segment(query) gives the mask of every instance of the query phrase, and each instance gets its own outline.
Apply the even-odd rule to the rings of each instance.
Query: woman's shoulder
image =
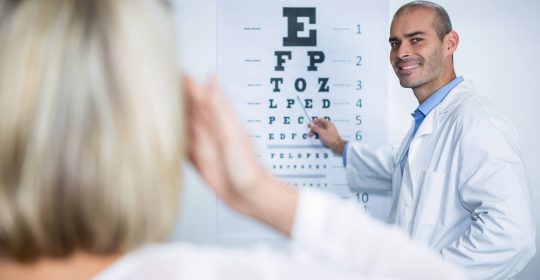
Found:
[[[267,248],[238,249],[210,246],[196,245],[185,243],[149,244],[123,256],[95,278],[100,280],[111,279],[199,279],[203,280],[224,279],[241,279],[242,274],[249,273],[249,279],[265,279],[265,275],[271,267],[283,266],[277,263],[286,263],[287,258],[282,252]]]
[[[349,274],[314,260],[302,260],[295,258],[284,250],[263,245],[246,248],[233,248],[197,245],[184,243],[168,243],[148,245],[125,255],[95,278],[100,280],[117,279],[171,279],[226,280],[257,279],[273,280],[312,279],[318,280],[327,279],[357,279]]]

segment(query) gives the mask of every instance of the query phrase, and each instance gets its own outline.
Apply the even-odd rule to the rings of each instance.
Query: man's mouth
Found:
[[[419,67],[420,64],[416,64],[412,65],[402,66],[398,67],[401,69],[399,70],[405,70],[414,69],[418,67]]]
[[[414,72],[415,69],[419,68],[421,64],[419,63],[413,63],[415,64],[407,63],[397,64],[399,70],[399,74],[409,74],[413,72]]]

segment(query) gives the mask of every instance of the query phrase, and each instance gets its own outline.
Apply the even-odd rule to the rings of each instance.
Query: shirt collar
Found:
[[[421,112],[425,118],[437,105],[441,103],[451,90],[464,80],[462,76],[459,76],[435,92],[427,99],[421,104],[419,106],[412,115],[415,119],[419,116],[414,116]]]

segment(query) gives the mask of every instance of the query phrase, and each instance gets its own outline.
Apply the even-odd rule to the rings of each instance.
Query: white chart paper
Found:
[[[316,139],[307,137],[309,118],[323,117],[329,119],[335,124],[343,138],[350,141],[361,141],[371,144],[381,144],[387,141],[388,55],[388,2],[378,0],[342,0],[332,1],[220,0],[218,10],[218,72],[230,102],[248,130],[261,160],[271,172],[285,183],[300,188],[315,188],[336,193],[341,197],[357,200],[362,210],[382,219],[387,217],[390,206],[389,194],[351,193],[348,187],[341,156],[334,155]],[[230,211],[226,206],[220,203],[218,209],[218,229],[220,238],[255,238],[273,236],[271,231]]]

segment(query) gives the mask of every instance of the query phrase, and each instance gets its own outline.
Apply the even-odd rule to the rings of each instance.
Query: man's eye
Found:
[[[412,44],[413,43],[417,43],[421,41],[423,39],[419,38],[415,38],[411,39]]]
[[[397,42],[390,42],[391,49],[392,48],[394,48],[398,46],[400,44]]]

